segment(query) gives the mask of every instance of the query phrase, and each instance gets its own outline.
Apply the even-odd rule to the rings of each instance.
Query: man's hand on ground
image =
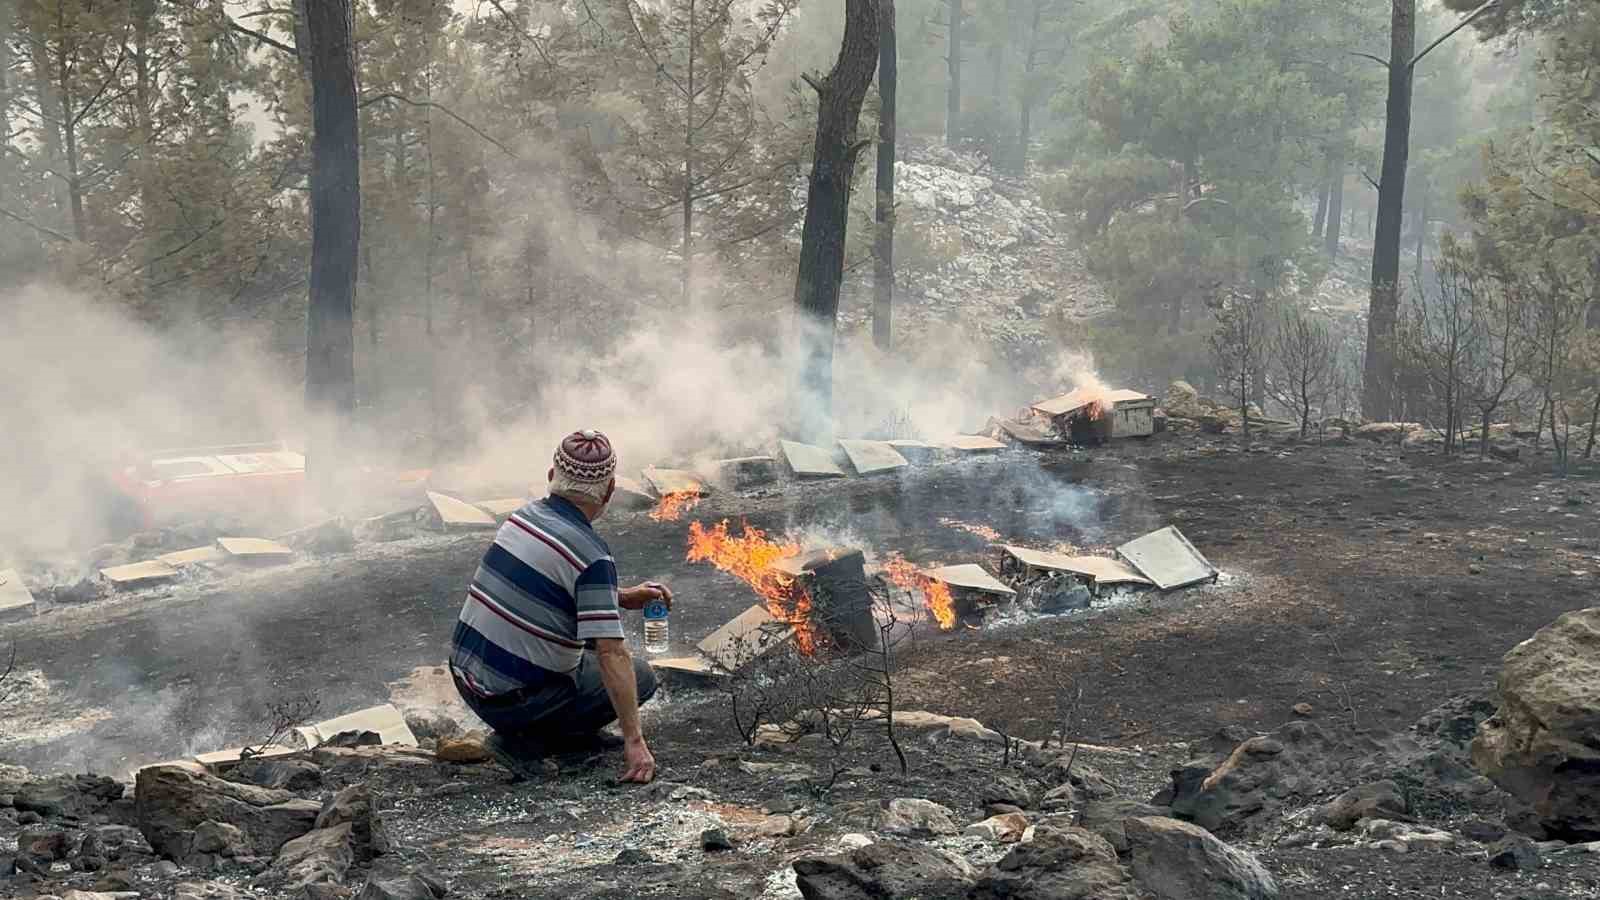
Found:
[[[656,767],[655,760],[645,741],[641,738],[627,741],[624,748],[625,758],[624,772],[620,780],[627,783],[647,784],[653,780]]]
[[[619,604],[622,608],[637,611],[653,600],[660,599],[665,601],[670,609],[673,596],[671,590],[663,584],[655,582],[649,582],[636,586],[618,591]]]

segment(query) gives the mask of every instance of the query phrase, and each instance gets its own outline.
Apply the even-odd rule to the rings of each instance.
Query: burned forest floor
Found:
[[[1600,853],[1548,854],[1541,870],[1491,871],[1482,849],[1505,825],[1489,808],[1447,790],[1420,820],[1457,835],[1447,848],[1399,852],[1348,839],[1310,840],[1302,812],[1342,791],[1451,729],[1437,725],[1492,707],[1493,679],[1503,653],[1563,612],[1596,604],[1600,583],[1600,468],[1555,480],[1539,462],[1478,461],[1351,440],[1165,434],[1092,452],[1011,452],[928,464],[902,473],[713,495],[679,522],[657,522],[638,512],[601,520],[624,581],[662,580],[674,585],[673,642],[685,649],[756,600],[740,581],[683,560],[687,524],[729,518],[777,534],[799,531],[926,565],[995,561],[994,542],[1096,550],[1172,523],[1224,573],[1217,583],[1060,616],[1024,616],[942,633],[926,628],[905,646],[895,687],[898,708],[975,719],[985,728],[934,724],[905,730],[906,775],[875,725],[839,754],[814,742],[749,748],[735,735],[723,696],[675,681],[645,711],[661,780],[649,789],[614,785],[619,755],[560,760],[543,779],[512,784],[498,767],[430,762],[422,752],[351,751],[320,760],[329,785],[367,779],[390,827],[396,861],[432,871],[460,897],[796,897],[790,860],[840,848],[842,836],[884,826],[862,802],[911,797],[944,805],[963,827],[1021,781],[1037,810],[1056,799],[1149,801],[1189,759],[1225,754],[1238,741],[1301,723],[1325,746],[1327,782],[1275,796],[1271,816],[1225,836],[1256,852],[1288,897],[1600,897]],[[482,533],[417,536],[204,584],[180,584],[57,611],[0,628],[0,641],[16,644],[16,669],[0,707],[0,759],[40,772],[93,770],[121,777],[139,765],[263,739],[271,706],[288,696],[315,696],[327,714],[390,701],[408,710],[451,706],[440,667],[463,588],[489,538]],[[1062,685],[1082,691],[1070,710],[1071,773],[1049,749],[1004,751],[992,732],[1039,743],[1062,724]],[[1003,844],[934,830],[924,838],[982,868],[1006,853]],[[132,889],[168,896],[176,875],[131,868]],[[701,848],[705,829],[724,829],[736,848],[718,853]],[[60,893],[66,884],[35,883],[20,893]]]

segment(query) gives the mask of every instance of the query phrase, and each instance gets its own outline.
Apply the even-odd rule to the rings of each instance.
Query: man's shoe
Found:
[[[513,781],[533,780],[543,774],[539,765],[540,757],[533,748],[524,743],[510,739],[495,731],[483,743],[484,748],[498,764],[509,771],[513,777]]]

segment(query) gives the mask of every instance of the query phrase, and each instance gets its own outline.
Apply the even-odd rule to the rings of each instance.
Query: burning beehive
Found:
[[[1150,396],[1131,390],[1115,389],[1081,388],[1064,395],[1033,404],[1029,410],[1034,416],[1045,418],[1057,433],[1076,444],[1095,444],[1118,438],[1151,436],[1154,430],[1154,410],[1157,402]]]
[[[655,521],[676,521],[697,505],[708,492],[705,483],[692,473],[685,470],[667,469],[651,466],[644,468],[643,477],[661,499],[648,515]]]

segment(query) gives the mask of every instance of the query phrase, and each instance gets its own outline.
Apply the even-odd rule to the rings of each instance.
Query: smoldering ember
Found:
[[[833,1],[261,0],[0,0],[0,424],[0,896],[62,900],[635,898],[804,900],[1569,900],[1600,897],[1600,204],[1596,83],[1600,4],[1516,0]]]

